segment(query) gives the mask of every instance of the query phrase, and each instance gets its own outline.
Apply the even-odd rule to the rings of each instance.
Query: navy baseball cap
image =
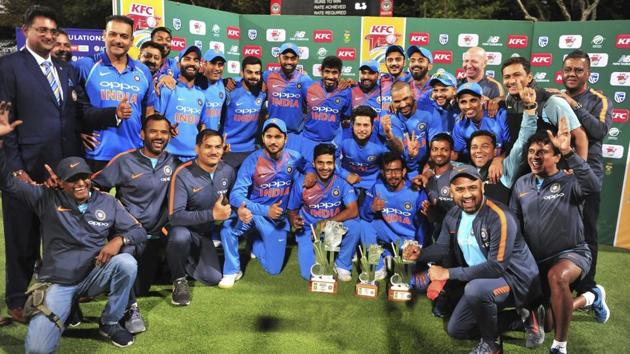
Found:
[[[379,73],[380,69],[379,68],[379,64],[377,61],[373,60],[368,60],[370,61],[363,62],[359,68],[359,70],[363,70],[365,69],[370,70],[373,72]]]
[[[290,42],[286,42],[280,46],[279,52],[280,54],[284,54],[285,52],[290,51],[294,53],[295,55],[299,55],[299,48],[294,44]]]
[[[432,86],[436,83],[439,82],[446,86],[458,87],[457,86],[457,81],[455,77],[450,73],[442,69],[439,69],[435,74],[431,76],[429,83],[430,86]]]
[[[263,133],[270,127],[274,127],[274,126],[287,136],[287,130],[285,122],[280,119],[276,118],[271,118],[269,119],[268,119],[264,122],[262,131]]]
[[[183,57],[185,57],[189,52],[194,51],[198,56],[201,60],[202,55],[201,51],[197,46],[193,45],[186,47],[179,55],[179,61],[181,61]]]
[[[203,56],[203,60],[207,62],[211,62],[218,58],[222,59],[224,62],[226,61],[224,56],[222,52],[215,50],[217,49],[210,49],[205,52]]]
[[[476,167],[466,164],[464,164],[453,168],[451,171],[449,183],[452,184],[455,179],[459,177],[464,176],[474,179],[481,180],[481,177]]]
[[[390,53],[394,52],[398,52],[403,55],[403,57],[405,56],[405,52],[403,48],[401,46],[397,45],[390,45],[387,49],[385,53],[386,58]]]
[[[458,97],[462,94],[466,93],[470,93],[476,96],[482,97],[483,93],[482,89],[480,85],[476,83],[465,83],[461,85],[460,85],[458,89],[457,88],[456,96]]]
[[[433,63],[433,59],[431,51],[424,47],[421,47],[413,45],[407,49],[406,53],[408,58],[410,58],[412,54],[416,53],[417,52],[427,59],[428,59],[429,63]]]
[[[55,171],[58,177],[62,179],[63,181],[67,181],[78,175],[92,175],[92,172],[86,161],[80,157],[73,156],[62,159],[58,164]]]

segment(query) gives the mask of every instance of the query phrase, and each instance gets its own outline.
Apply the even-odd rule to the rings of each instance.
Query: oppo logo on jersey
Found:
[[[275,188],[290,187],[292,183],[290,180],[288,181],[274,181],[260,185],[260,188],[266,189],[269,188]]]
[[[327,107],[317,106],[312,108],[312,111],[317,112],[331,113],[338,114],[339,112],[339,110],[338,109],[334,109],[330,107]]]
[[[299,99],[301,98],[301,94],[297,93],[283,92],[273,92],[272,96],[274,97],[281,98],[295,99]]]
[[[218,102],[211,102],[207,101],[206,103],[206,107],[207,109],[211,109],[216,108],[222,105],[222,103]]]
[[[341,205],[341,201],[336,201],[338,202],[323,202],[321,203],[308,205],[309,208],[312,209],[328,209],[337,207]]]
[[[131,91],[140,92],[140,87],[138,86],[132,85],[125,83],[118,82],[102,81],[104,82],[100,82],[100,86],[109,89],[128,91],[131,90]]]
[[[384,208],[382,211],[383,218],[386,222],[391,223],[397,222],[403,224],[410,225],[412,224],[411,217],[412,213],[393,208]]]
[[[200,114],[202,109],[179,105],[177,107],[176,105],[176,110],[182,113],[187,114]]]
[[[88,224],[93,225],[91,226],[105,227],[109,227],[110,224],[108,223],[92,220],[88,220]]]
[[[354,161],[350,161],[349,164],[350,169],[354,171],[361,172],[368,172],[370,166],[369,163],[358,162]]]
[[[234,111],[236,114],[245,115],[257,114],[259,111],[259,109],[257,108],[237,108],[239,109],[235,109]]]
[[[259,187],[263,189],[261,195],[264,197],[272,197],[270,198],[288,195],[290,193],[292,181],[288,180],[289,181],[274,181],[267,183],[261,184]]]
[[[315,106],[311,108],[313,112],[311,115],[312,119],[315,120],[327,122],[336,122],[339,111],[338,109],[334,109],[330,107]]]
[[[552,200],[563,197],[566,195],[563,193],[556,193],[558,194],[554,194],[548,195],[543,197],[544,200]]]

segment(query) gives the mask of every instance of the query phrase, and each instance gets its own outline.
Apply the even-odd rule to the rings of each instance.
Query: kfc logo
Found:
[[[433,63],[440,64],[451,64],[453,60],[452,59],[453,52],[451,51],[443,50],[433,51]]]
[[[630,72],[612,72],[610,80],[610,84],[613,86],[630,86]]]
[[[180,51],[186,48],[187,44],[187,42],[185,38],[179,37],[173,37],[171,41],[171,47],[172,51]]]
[[[559,48],[566,49],[571,49],[580,48],[582,44],[582,36],[580,35],[562,35],[559,39]]]
[[[466,74],[464,69],[462,68],[457,68],[455,74],[456,79],[464,79],[466,78]]]
[[[266,40],[270,42],[284,42],[286,39],[286,31],[283,29],[267,29],[266,32]]]
[[[554,76],[555,78],[555,83],[560,85],[564,84],[563,79],[563,75],[562,71],[557,71]]]
[[[227,35],[228,39],[240,39],[240,28],[233,26],[228,26],[227,29]]]
[[[423,32],[412,32],[409,37],[409,43],[412,45],[418,45],[422,46],[430,44],[429,43],[429,37],[430,39],[429,33]]]
[[[630,34],[620,34],[616,36],[616,47],[622,49],[626,49],[630,48]]]
[[[369,50],[379,47],[388,46],[396,43],[396,41],[402,36],[395,32],[394,26],[388,25],[372,25],[368,34],[364,37],[369,43]]]
[[[340,59],[344,61],[351,61],[356,59],[356,49],[354,48],[338,48],[336,52],[336,56]]]
[[[330,30],[315,30],[313,33],[313,41],[316,43],[329,43],[333,41],[333,32]]]
[[[133,14],[147,16],[152,16],[155,14],[154,10],[155,9],[151,6],[140,4],[131,4],[130,9],[130,14]]]
[[[552,64],[552,54],[548,53],[534,53],[531,58],[531,66],[551,66]]]
[[[528,45],[528,36],[524,35],[509,35],[507,44],[508,48],[526,48]]]
[[[606,67],[608,63],[608,54],[606,53],[588,53],[591,63],[591,67]]]
[[[459,34],[458,39],[458,46],[463,47],[474,47],[478,45],[479,41],[479,36],[476,34]]]
[[[259,58],[263,57],[262,56],[262,47],[254,45],[247,45],[243,47],[243,55],[246,56],[253,56]]]
[[[267,70],[272,71],[280,71],[281,67],[279,63],[275,62],[273,63],[268,63],[266,67]]]
[[[613,123],[627,123],[630,115],[630,111],[627,109],[614,108],[612,112],[612,119]]]

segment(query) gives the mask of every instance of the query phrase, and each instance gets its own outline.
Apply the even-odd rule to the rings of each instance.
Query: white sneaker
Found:
[[[375,280],[381,280],[385,279],[387,275],[387,271],[385,266],[384,266],[380,269],[375,271]]]
[[[242,278],[243,274],[243,273],[239,271],[238,273],[234,274],[224,275],[218,285],[219,288],[226,289],[232,288],[234,286],[235,282]]]
[[[222,246],[222,244],[221,240],[212,240],[213,244],[215,248],[218,248]]]
[[[250,252],[250,259],[256,259],[257,258],[255,254],[252,252]]]
[[[337,267],[336,266],[337,277],[340,281],[345,282],[351,281],[352,280],[352,276],[350,271]]]

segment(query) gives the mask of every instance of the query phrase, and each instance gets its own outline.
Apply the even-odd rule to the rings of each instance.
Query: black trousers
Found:
[[[598,252],[598,237],[597,222],[599,214],[601,193],[599,192],[588,195],[584,203],[583,213],[584,233],[585,240],[591,252],[592,261],[590,269],[584,278],[577,283],[576,288],[577,293],[580,294],[590,290],[596,286],[595,278]]]
[[[166,248],[167,259],[173,281],[177,279],[188,275],[201,282],[207,285],[215,285],[219,283],[222,277],[222,268],[215,248],[211,240],[210,235],[201,235],[182,226],[177,226],[169,229],[168,238],[168,242]]]

